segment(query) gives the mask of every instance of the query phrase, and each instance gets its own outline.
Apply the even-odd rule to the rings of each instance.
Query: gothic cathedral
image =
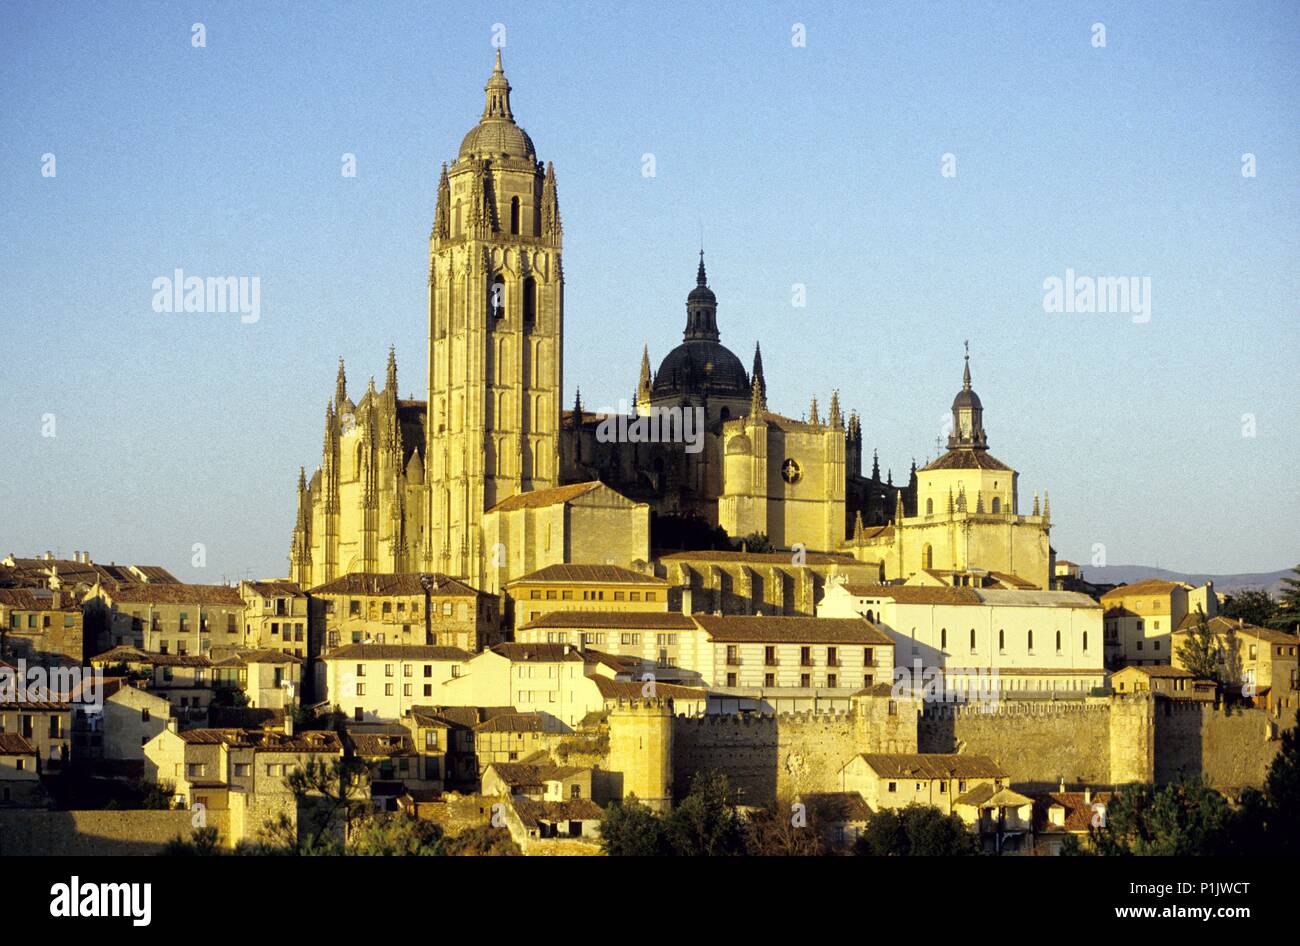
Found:
[[[499,547],[500,515],[573,502],[604,503],[601,520],[564,515],[546,522],[599,535],[546,534],[526,558],[533,565],[568,562],[577,549],[621,548],[618,564],[650,568],[653,516],[660,522],[694,521],[738,539],[760,533],[776,548],[834,552],[879,566],[882,579],[906,578],[919,570],[1000,569],[1049,588],[1051,561],[1048,514],[1018,515],[1015,472],[987,455],[979,404],[967,371],[949,452],[897,487],[873,459],[871,474],[862,473],[862,419],[842,410],[836,391],[824,418],[816,402],[801,419],[770,412],[758,346],[750,370],[721,342],[717,302],[701,258],[687,299],[684,338],[653,371],[644,352],[631,415],[690,409],[702,419],[700,449],[685,451],[682,443],[610,441],[607,415],[588,413],[579,401],[562,411],[564,282],[561,221],[554,168],[537,160],[533,141],[515,121],[499,51],[479,122],[464,136],[455,162],[442,167],[429,246],[427,401],[399,399],[395,351],[390,350],[384,388],[377,391],[373,378],[359,401],[350,399],[343,362],[326,413],[322,462],[310,479],[300,469],[297,516],[290,553],[290,577],[309,588],[353,572],[439,572],[496,592],[524,560]],[[578,484],[603,485],[604,490],[574,489]],[[532,525],[519,542],[532,543]]]

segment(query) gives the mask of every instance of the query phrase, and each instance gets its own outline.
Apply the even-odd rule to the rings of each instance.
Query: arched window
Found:
[[[1082,635],[1082,648],[1085,653],[1088,649],[1088,632],[1084,631]]]
[[[868,609],[865,616],[867,621],[874,623],[875,619],[872,609]]]
[[[1057,652],[1060,653],[1062,640],[1061,639],[1061,633],[1058,629],[1055,633],[1055,647]]]
[[[927,543],[922,550],[922,568],[929,569],[933,567],[933,554],[932,547]]]
[[[518,197],[512,197],[511,202],[510,231],[511,235],[519,235],[520,231],[520,202]]]
[[[1033,633],[1032,629],[1027,632],[1027,644],[1028,650],[1031,654],[1034,649],[1034,642]]]
[[[454,209],[453,232],[453,236],[460,236],[462,231],[462,205],[460,201],[456,201]]]
[[[720,414],[720,418],[723,422],[730,418],[731,414],[729,407],[725,406],[721,408]]]
[[[973,654],[976,650],[976,630],[971,627],[969,636],[970,638],[970,649]]]
[[[933,516],[933,499],[928,497],[926,504],[926,516]]]
[[[1005,631],[1000,629],[998,634],[999,650],[1000,653],[1005,653]]]
[[[941,634],[940,643],[941,649],[946,651],[947,647],[947,633],[946,628],[941,628]]]
[[[506,314],[506,296],[504,278],[498,274],[493,277],[489,287],[488,308],[490,319],[497,320],[504,318]]]
[[[993,497],[991,504],[991,511],[993,514],[997,514],[1001,512],[1001,501],[999,497]]]
[[[536,304],[537,290],[536,283],[532,276],[524,279],[523,290],[523,318],[525,326],[531,326],[536,321]]]

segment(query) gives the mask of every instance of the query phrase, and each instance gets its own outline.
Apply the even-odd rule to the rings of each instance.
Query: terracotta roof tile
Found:
[[[627,583],[650,584],[664,586],[668,584],[665,580],[618,566],[608,565],[554,564],[522,576],[507,583],[507,587],[527,583]]]
[[[425,594],[421,579],[428,576],[436,582],[430,593],[435,597],[477,596],[484,594],[459,579],[439,573],[401,573],[389,574],[354,572],[313,588],[308,592],[314,596],[337,595],[376,596],[415,596]]]
[[[542,508],[559,503],[567,502],[594,490],[603,485],[600,481],[589,481],[522,493],[508,498],[491,507],[487,512],[502,511],[510,511],[529,508]]]
[[[1007,773],[989,757],[977,755],[912,753],[892,754],[863,754],[858,755],[880,776],[890,778],[948,779],[977,778],[1008,778]]]
[[[807,644],[845,644],[875,646],[893,646],[893,639],[863,618],[775,617],[694,615],[694,621],[716,642],[749,642]]]

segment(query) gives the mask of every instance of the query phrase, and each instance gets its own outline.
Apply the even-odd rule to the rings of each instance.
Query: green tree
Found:
[[[771,552],[775,549],[766,533],[758,532],[751,532],[735,544],[736,549],[743,549],[752,553],[766,553]]]
[[[506,828],[482,824],[445,839],[443,849],[445,854],[452,856],[517,856],[523,853]]]
[[[166,844],[161,852],[161,856],[216,856],[221,854],[219,843],[220,839],[218,829],[211,827],[196,828],[189,839],[185,839],[178,835]]]
[[[1222,683],[1224,674],[1219,657],[1219,651],[1214,632],[1204,611],[1198,605],[1197,612],[1197,622],[1189,631],[1185,640],[1178,645],[1177,656],[1183,667],[1197,677]]]
[[[1225,617],[1243,621],[1247,624],[1259,627],[1271,627],[1278,613],[1278,604],[1265,590],[1256,588],[1243,590],[1229,597],[1219,612]]]
[[[620,804],[612,804],[606,808],[600,828],[601,844],[604,853],[611,856],[660,856],[670,853],[665,828],[661,817],[632,797]]]
[[[354,827],[348,846],[348,854],[362,856],[438,856],[443,854],[445,841],[441,827],[433,822],[413,817],[402,812],[385,813],[375,812]]]
[[[1294,632],[1300,629],[1300,564],[1291,569],[1293,577],[1286,577],[1282,579],[1282,586],[1276,611],[1271,626],[1277,628]]]
[[[284,778],[285,787],[295,796],[298,812],[297,824],[284,815],[264,825],[258,847],[262,853],[273,853],[277,848],[285,853],[304,855],[336,855],[346,853],[346,839],[350,836],[353,822],[370,810],[365,795],[367,780],[364,764],[356,760],[339,758],[327,762],[313,759]]]
[[[789,803],[777,802],[772,805],[753,813],[745,824],[746,853],[756,856],[818,856],[830,853],[814,816],[810,811],[797,820]]]
[[[672,853],[678,856],[721,856],[745,853],[745,836],[742,824],[736,812],[727,778],[719,773],[697,773],[693,776],[689,793],[664,819],[667,838]]]
[[[1090,835],[1094,849],[1101,855],[1174,856],[1222,855],[1233,853],[1236,819],[1225,798],[1197,778],[1159,788],[1147,785],[1131,785],[1118,792],[1107,806],[1103,825],[1090,828]]]
[[[142,777],[137,783],[135,787],[140,799],[139,808],[153,810],[166,810],[170,808],[174,794],[174,786],[169,782],[164,781],[154,782]]]
[[[872,815],[855,845],[855,853],[864,856],[965,856],[980,854],[979,840],[956,814],[945,815],[936,807],[912,804],[900,810],[883,809]]]

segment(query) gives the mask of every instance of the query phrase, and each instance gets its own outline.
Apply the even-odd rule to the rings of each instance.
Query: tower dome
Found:
[[[460,158],[473,157],[487,158],[503,156],[536,160],[536,152],[531,138],[513,119],[509,98],[511,88],[503,70],[499,48],[494,69],[485,87],[485,107],[479,123],[464,136],[459,153]]]
[[[652,396],[656,398],[680,395],[703,395],[748,399],[751,394],[750,380],[739,358],[721,343],[716,321],[717,298],[709,287],[701,250],[696,286],[689,292],[686,303],[688,315],[683,342],[668,353],[661,363],[652,388]]]

